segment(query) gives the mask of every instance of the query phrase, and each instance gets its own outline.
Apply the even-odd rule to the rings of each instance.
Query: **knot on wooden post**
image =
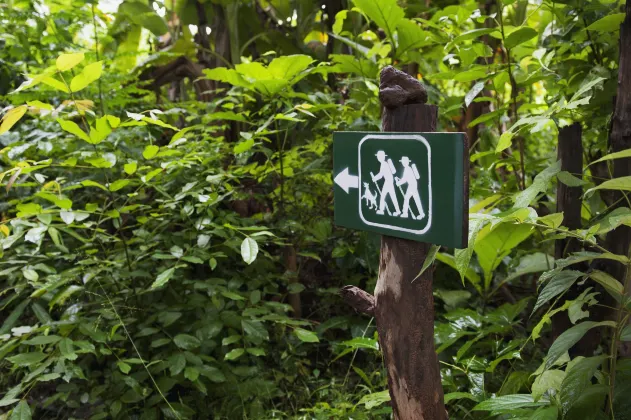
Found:
[[[373,295],[355,286],[348,285],[342,288],[339,293],[346,303],[359,312],[370,316],[374,316],[375,304],[375,299]]]
[[[397,108],[403,105],[412,104],[423,104],[427,102],[428,98],[427,92],[424,86],[415,78],[402,71],[398,70],[391,66],[387,66],[381,71],[380,78],[380,91],[379,95],[381,103],[387,108]]]

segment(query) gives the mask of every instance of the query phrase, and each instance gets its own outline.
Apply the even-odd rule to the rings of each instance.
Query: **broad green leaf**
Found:
[[[624,342],[631,341],[631,324],[627,324],[622,330],[620,336],[620,340]]]
[[[242,141],[236,144],[233,149],[234,154],[240,154],[245,152],[251,149],[255,144],[255,140],[251,138],[244,141]]]
[[[399,57],[409,50],[414,51],[430,43],[430,34],[422,30],[420,26],[415,21],[408,19],[401,19],[397,27],[397,36],[398,44],[396,52]]]
[[[627,149],[619,152],[615,152],[604,156],[602,158],[598,159],[595,161],[590,163],[590,165],[600,162],[604,161],[617,159],[624,158],[630,158],[631,156],[631,149]]]
[[[197,380],[199,376],[199,370],[194,367],[190,366],[185,368],[184,374],[185,378],[193,382]]]
[[[514,208],[524,208],[530,206],[540,193],[545,192],[548,188],[552,179],[560,170],[560,161],[557,161],[541,172],[537,175],[529,187],[515,195],[514,200],[515,201]]]
[[[383,390],[385,391],[376,392],[366,395],[362,397],[358,404],[364,404],[367,410],[370,410],[381,405],[386,402],[390,401],[391,399],[390,395],[388,390]]]
[[[558,409],[555,405],[550,407],[542,407],[536,410],[527,420],[558,420]]]
[[[81,184],[85,187],[96,187],[105,191],[108,191],[108,189],[102,185],[97,182],[90,180],[86,180],[81,182]]]
[[[507,35],[504,41],[504,44],[507,49],[510,49],[523,43],[537,36],[538,32],[534,29],[529,27],[521,27]]]
[[[476,397],[471,394],[467,392],[450,392],[452,393],[445,394],[444,397],[445,404],[447,404],[452,401],[462,399],[469,399],[475,401],[476,401]]]
[[[562,171],[557,174],[557,176],[558,180],[564,184],[570,187],[579,187],[588,183],[566,171]]]
[[[612,296],[616,299],[620,299],[624,293],[624,288],[622,284],[617,280],[608,274],[604,272],[598,270],[594,270],[589,273],[589,277],[598,283]]]
[[[269,340],[268,332],[263,323],[259,321],[255,320],[243,319],[241,323],[243,330],[248,338],[254,343],[259,344],[265,341]]]
[[[59,71],[66,71],[71,69],[84,60],[84,53],[71,53],[69,54],[61,54],[56,60],[56,66]]]
[[[156,36],[160,36],[169,32],[169,28],[165,20],[157,14],[155,10],[146,3],[133,1],[124,1],[119,7],[118,12],[125,15],[134,23],[147,29]]]
[[[563,259],[556,260],[556,264],[558,268],[562,268],[571,265],[583,262],[590,261],[597,259],[605,259],[619,262],[626,265],[629,261],[626,256],[609,253],[589,252],[584,251],[575,253],[568,257]]]
[[[625,18],[625,13],[615,13],[610,15],[606,16],[591,24],[586,28],[589,31],[593,31],[610,32],[619,30],[621,25]]]
[[[123,188],[129,184],[131,180],[125,179],[119,179],[109,185],[109,190],[113,192],[117,191]]]
[[[545,365],[545,369],[549,369],[554,363],[583,337],[591,328],[607,326],[608,327],[615,327],[615,323],[611,321],[596,322],[592,321],[585,321],[585,322],[578,324],[563,332],[554,342],[551,346],[546,357]]]
[[[335,65],[333,71],[341,73],[354,73],[369,78],[376,78],[378,73],[378,67],[373,61],[362,58],[357,58],[353,56],[344,54],[331,54],[329,57]]]
[[[581,396],[592,383],[592,379],[599,365],[603,363],[607,357],[605,354],[600,356],[583,358],[572,364],[567,373],[561,385],[559,395],[563,412],[567,413],[580,398]]]
[[[224,360],[235,360],[237,359],[245,353],[245,350],[242,348],[238,348],[232,350],[225,355]]]
[[[590,193],[594,191],[603,189],[610,190],[631,191],[631,176],[627,176],[625,177],[621,177],[608,180],[597,186],[586,191],[586,194]]]
[[[343,28],[344,20],[347,18],[348,10],[343,10],[339,12],[338,12],[335,17],[335,22],[333,25],[332,29],[335,34],[340,34]]]
[[[218,67],[216,68],[203,70],[203,72],[208,79],[215,80],[226,83],[236,86],[247,88],[251,88],[251,84],[244,79],[236,70],[223,67]]]
[[[116,363],[119,369],[122,373],[127,374],[131,371],[131,367],[129,364],[119,360],[117,363]]]
[[[300,73],[308,68],[310,64],[314,61],[310,56],[304,55],[289,55],[275,58],[269,64],[268,68],[272,78],[290,81]]]
[[[42,352],[38,351],[39,352],[24,352],[11,357],[8,357],[7,360],[14,364],[18,366],[29,366],[40,362],[44,360],[48,355]]]
[[[513,138],[515,134],[513,132],[509,131],[504,131],[506,132],[502,133],[499,140],[495,150],[496,153],[499,153],[506,149],[510,147],[512,143],[512,138]]]
[[[68,338],[63,338],[58,344],[62,357],[68,360],[76,360],[78,357],[74,350],[74,345],[72,340]]]
[[[35,108],[50,111],[51,111],[55,108],[51,105],[46,103],[44,103],[38,100],[33,100],[35,101],[27,101],[27,105]]]
[[[297,328],[293,331],[300,341],[312,343],[320,341],[316,334],[310,331],[301,328]]]
[[[440,249],[440,245],[432,245],[429,250],[426,257],[420,272],[419,273],[415,278],[413,281],[419,278],[434,262],[437,254]]]
[[[32,416],[31,410],[28,404],[25,400],[21,400],[17,406],[12,410],[11,416],[8,420],[31,420]]]
[[[488,75],[488,69],[481,66],[477,66],[465,71],[459,72],[453,76],[453,80],[460,82],[465,83],[484,78]]]
[[[87,65],[83,68],[82,72],[77,75],[72,79],[70,84],[70,88],[72,92],[77,92],[83,89],[93,82],[97,80],[101,77],[102,71],[102,61],[101,61]]]
[[[404,10],[398,5],[396,0],[353,0],[353,3],[379,27],[383,29],[390,40],[394,40],[394,33],[399,23],[405,16]]]
[[[480,403],[473,408],[474,411],[506,412],[519,409],[520,408],[545,406],[549,402],[535,402],[531,394],[513,394],[489,399]]]
[[[187,334],[179,334],[174,337],[174,343],[180,348],[187,350],[191,350],[199,347],[201,343],[199,339],[191,335]]]
[[[64,82],[60,81],[55,78],[51,76],[50,76],[43,78],[41,81],[42,83],[55,89],[66,93],[70,93],[70,89],[69,88]],[[74,103],[77,104],[78,101]]]
[[[378,341],[372,338],[364,337],[357,337],[350,340],[345,341],[340,344],[349,347],[353,349],[364,348],[373,350],[378,351],[379,347]]]
[[[478,28],[480,29],[475,29],[467,31],[459,35],[451,41],[454,45],[459,44],[464,41],[474,39],[481,36],[492,33],[499,32],[497,28]]]
[[[146,159],[152,159],[157,154],[159,150],[159,146],[153,145],[147,145],[144,150],[143,153],[143,157]]]
[[[11,109],[3,116],[2,121],[0,125],[0,134],[4,133],[11,129],[23,116],[26,112],[29,106],[26,105],[22,105]]]
[[[533,232],[533,228],[527,224],[509,223],[503,223],[494,229],[489,225],[485,226],[478,235],[475,241],[474,248],[480,264],[485,273],[485,277],[488,279],[493,271],[497,268],[502,261],[513,249],[530,236]]]
[[[568,290],[576,281],[578,279],[584,275],[582,272],[571,270],[557,271],[559,270],[553,270],[553,275],[539,295],[536,303],[533,309],[532,313],[536,312],[539,308],[552,299]]]
[[[248,265],[253,263],[257,256],[259,249],[257,242],[253,238],[247,237],[241,242],[241,255],[243,259]]]
[[[129,175],[131,175],[135,173],[137,169],[137,162],[135,161],[131,162],[124,165],[124,171]]]
[[[546,370],[536,378],[532,385],[532,395],[536,402],[538,400],[549,390],[552,389],[557,394],[562,382],[565,377],[565,372],[561,370],[551,369],[553,370]]]
[[[55,335],[49,335],[45,336],[44,335],[40,336],[37,336],[29,339],[22,342],[23,344],[34,345],[40,345],[53,344],[59,342],[62,338],[62,337]]]
[[[18,304],[4,320],[2,325],[0,328],[0,335],[8,333],[19,319],[24,311],[30,300],[25,299]]]
[[[170,280],[174,273],[175,269],[175,267],[171,267],[159,274],[154,282],[151,286],[151,289],[155,289],[162,286],[168,282]]]
[[[58,118],[57,120],[63,130],[75,135],[88,143],[92,143],[92,142],[89,136],[75,123],[73,121],[60,119]]]

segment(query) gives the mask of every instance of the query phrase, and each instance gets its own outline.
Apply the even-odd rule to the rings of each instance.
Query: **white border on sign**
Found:
[[[361,147],[363,142],[370,139],[391,139],[394,137],[398,140],[407,140],[418,141],[424,144],[427,148],[428,164],[428,188],[429,194],[428,213],[428,219],[427,224],[423,229],[419,230],[410,229],[398,226],[371,222],[365,219],[362,212],[361,193],[358,194],[359,200],[359,214],[362,221],[367,225],[381,227],[393,230],[415,234],[424,234],[430,229],[432,222],[432,183],[431,150],[430,146],[426,139],[422,136],[418,135],[394,134],[386,134],[376,135],[370,134],[365,136],[358,144],[358,165],[359,187],[361,190],[362,181],[361,158]]]

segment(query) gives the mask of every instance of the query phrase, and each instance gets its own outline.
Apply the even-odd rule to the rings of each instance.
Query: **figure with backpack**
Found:
[[[421,220],[425,217],[425,213],[423,209],[418,189],[418,181],[420,177],[417,167],[413,162],[410,166],[411,161],[407,156],[403,156],[400,161],[404,168],[402,178],[395,177],[396,185],[400,188],[403,184],[407,184],[407,188],[404,194],[404,202],[401,217],[406,219],[408,216],[408,212],[410,212],[413,219]],[[419,211],[419,215],[416,217],[410,209],[410,199],[413,199]]]
[[[396,172],[396,170],[391,159],[386,159],[386,155],[384,151],[381,150],[376,153],[377,158],[380,163],[380,170],[377,175],[371,174],[372,179],[378,187],[377,181],[383,178],[384,182],[380,190],[380,203],[377,212],[378,215],[384,215],[384,209],[388,209],[388,213],[390,213],[387,205],[386,198],[389,196],[394,206],[393,216],[399,216],[401,212],[400,211],[395,189],[393,176]]]

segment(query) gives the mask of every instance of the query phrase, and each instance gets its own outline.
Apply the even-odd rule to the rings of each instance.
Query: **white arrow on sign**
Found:
[[[335,177],[334,182],[340,186],[347,194],[350,188],[359,188],[359,177],[354,175],[350,175],[348,168],[346,168]]]

